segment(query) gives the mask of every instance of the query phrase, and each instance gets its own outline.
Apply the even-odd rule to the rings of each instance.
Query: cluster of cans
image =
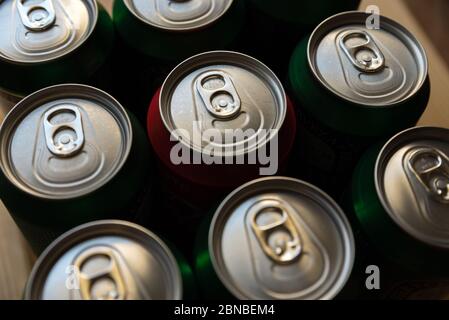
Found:
[[[447,294],[449,238],[449,129],[425,127],[413,128],[427,106],[430,88],[425,50],[410,32],[393,20],[381,16],[379,29],[367,27],[368,13],[356,11],[359,1],[235,0],[115,0],[112,19],[100,4],[93,0],[0,1],[0,63],[1,111],[11,109],[3,122],[0,133],[0,197],[39,258],[33,270],[24,293],[26,299],[223,299],[323,299],[371,297],[365,286],[365,267],[376,264],[382,272],[382,297],[406,298]],[[256,133],[224,146],[246,156],[262,147],[256,135],[261,130],[276,130],[278,134],[264,140],[278,139],[278,175],[260,178],[261,164],[174,164],[170,153],[180,142],[194,158],[203,154],[203,141],[191,137],[208,129],[253,129]]]

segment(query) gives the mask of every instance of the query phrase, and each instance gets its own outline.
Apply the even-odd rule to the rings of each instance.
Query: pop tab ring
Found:
[[[53,25],[56,19],[55,10],[53,6],[52,0],[45,0],[39,3],[30,5],[26,4],[27,0],[18,0],[16,2],[18,11],[22,22],[24,26],[28,29],[32,31],[41,31],[46,29]]]
[[[76,106],[68,105],[61,105],[50,109],[44,114],[44,128],[47,148],[48,148],[50,152],[59,157],[69,157],[81,150],[84,144],[84,134],[82,124],[81,114],[79,110]],[[65,113],[74,114],[75,120],[56,124],[55,125],[51,123],[51,119],[56,115],[61,113]]]
[[[80,291],[83,300],[92,300],[96,299],[101,300],[126,300],[126,287],[122,273],[121,268],[123,264],[121,257],[111,248],[107,246],[95,246],[81,253],[76,259],[73,264],[77,271]],[[109,263],[105,269],[92,274],[88,274],[83,271],[83,266],[87,264],[90,260],[100,256],[104,257],[109,260]],[[92,290],[95,284],[103,279],[107,279],[114,284],[113,288],[109,288],[106,292],[103,293],[101,297],[97,297],[93,294]]]
[[[196,81],[196,88],[202,99],[208,111],[214,116],[218,118],[230,118],[236,115],[240,110],[241,102],[234,85],[230,76],[221,71],[213,71],[202,74]]]
[[[433,148],[418,148],[411,151],[409,158],[407,163],[410,171],[414,174],[427,193],[433,197],[436,201],[449,204],[449,158],[440,151]]]
[[[377,72],[385,67],[385,58],[381,51],[373,39],[367,32],[360,30],[352,30],[343,33],[340,38],[339,42],[340,46],[354,66],[361,71],[366,72]],[[365,42],[361,44],[349,45],[347,41],[353,38],[362,38]]]
[[[295,261],[300,255],[302,251],[301,241],[296,227],[288,212],[294,209],[277,200],[264,200],[254,205],[249,211],[252,228],[265,254],[275,262],[281,264],[289,264]],[[258,221],[265,213],[275,212],[282,219],[265,224],[259,224]]]

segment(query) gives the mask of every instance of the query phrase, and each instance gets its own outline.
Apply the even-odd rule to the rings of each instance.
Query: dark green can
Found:
[[[441,278],[446,279],[449,261],[449,221],[447,215],[449,211],[449,129],[426,127],[419,127],[407,130],[395,136],[381,148],[375,147],[368,151],[357,166],[353,177],[350,206],[347,211],[354,214],[361,236],[366,244],[365,254],[374,253],[378,258],[371,261],[375,264],[384,260],[384,278],[391,278],[392,282]],[[392,278],[388,273],[395,274]]]
[[[101,90],[83,85],[67,84],[43,89],[27,97],[15,106],[5,119],[0,131],[0,143],[1,153],[0,196],[5,205],[35,251],[39,253],[60,234],[82,223],[101,219],[120,218],[132,220],[137,201],[145,188],[149,171],[149,145],[144,131],[116,100]]]
[[[25,95],[49,86],[62,83],[83,83],[102,86],[105,82],[107,69],[107,63],[114,43],[114,33],[112,21],[105,9],[94,0],[84,0],[62,1],[45,0],[32,4],[28,1],[0,1],[0,75],[0,88],[9,92],[20,95]]]
[[[211,222],[206,220],[198,235],[195,266],[199,286],[204,298],[213,299],[233,298],[244,299],[305,300],[332,299],[341,296],[349,284],[355,257],[355,245],[351,228],[344,214],[335,202],[320,190],[309,184],[295,179],[280,177],[271,177],[256,180],[248,183],[235,190],[221,203]]]
[[[115,220],[104,220],[85,224],[71,230],[64,234],[52,243],[39,258],[34,267],[28,281],[25,291],[25,299],[32,300],[170,300],[191,299],[189,295],[193,288],[193,276],[190,268],[184,259],[152,232],[137,225],[128,222]]]
[[[424,49],[412,34],[396,22],[380,15],[380,24],[378,29],[367,28],[366,21],[372,16],[363,12],[346,12],[331,17],[320,24],[310,36],[301,41],[292,56],[289,69],[289,84],[291,92],[297,103],[300,123],[297,149],[298,167],[309,173],[312,181],[329,192],[333,192],[345,184],[359,158],[367,148],[379,139],[385,138],[416,124],[426,107],[429,99],[430,87],[427,58]]]

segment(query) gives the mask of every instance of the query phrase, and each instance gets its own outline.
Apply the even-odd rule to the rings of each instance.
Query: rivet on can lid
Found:
[[[209,251],[214,268],[222,282],[233,295],[240,299],[332,299],[340,292],[350,276],[354,259],[354,240],[350,226],[342,211],[332,199],[316,188],[304,182],[290,178],[272,177],[253,181],[237,189],[223,201],[215,214],[209,233]]]
[[[105,92],[84,85],[59,85],[41,90],[25,98],[8,114],[0,131],[1,162],[0,166],[7,178],[18,188],[34,196],[49,199],[68,199],[78,197],[97,190],[113,178],[121,169],[128,157],[132,142],[132,127],[126,112],[120,104]]]
[[[145,300],[154,299],[158,300],[181,299],[183,291],[181,274],[175,258],[170,250],[158,237],[149,231],[137,225],[128,222],[107,220],[89,223],[70,230],[52,243],[39,258],[32,271],[25,290],[25,299],[54,300]]]
[[[246,154],[259,149],[273,139],[277,131],[282,127],[286,114],[287,109],[285,92],[280,82],[273,72],[258,60],[240,53],[224,51],[215,51],[197,55],[186,60],[176,67],[167,78],[162,88],[160,98],[160,110],[162,119],[168,131],[189,148],[201,153],[207,153],[210,141],[202,138],[209,130],[213,130],[221,135],[221,141],[214,140],[214,156],[231,156]],[[227,133],[231,130],[242,133],[233,135],[234,141],[226,141]]]
[[[98,15],[98,7],[96,1],[92,0],[85,1],[79,0],[44,0],[37,2],[19,0],[17,1],[7,1],[0,3],[0,59],[20,63],[36,63],[56,59],[71,52],[81,45],[90,35],[95,27]]]
[[[130,11],[140,19],[148,24],[161,29],[176,31],[186,31],[193,30],[208,26],[217,20],[228,11],[234,0],[177,0],[173,1],[161,0],[123,0]]]
[[[312,34],[309,41],[307,54],[310,68],[315,77],[327,90],[348,101],[362,106],[387,106],[397,104],[407,100],[420,90],[427,78],[428,68],[427,56],[423,48],[416,38],[402,26],[390,19],[382,16],[380,20],[380,28],[376,29],[367,28],[366,22],[368,14],[361,12],[346,12],[330,17],[319,25]]]
[[[377,191],[380,199],[385,209],[394,222],[403,230],[418,240],[432,246],[449,249],[449,130],[441,128],[421,127],[404,131],[393,138],[386,144],[381,152],[377,161],[375,174]]]

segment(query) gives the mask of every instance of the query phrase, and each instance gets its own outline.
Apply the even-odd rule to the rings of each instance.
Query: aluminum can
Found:
[[[355,171],[351,191],[351,203],[346,212],[355,214],[359,229],[366,242],[366,254],[375,253],[386,261],[385,269],[400,270],[393,281],[408,280],[422,280],[428,278],[446,278],[449,260],[448,241],[449,220],[446,215],[449,205],[449,130],[435,127],[417,127],[402,132],[391,139],[382,148],[376,147],[369,150],[361,160]]]
[[[1,199],[35,251],[39,253],[60,234],[82,223],[102,219],[116,218],[133,219],[126,212],[131,211],[145,186],[149,170],[149,145],[144,131],[116,100],[106,93],[98,89],[84,85],[68,84],[55,86],[40,90],[19,102],[10,112],[4,121],[0,131],[0,165],[1,169],[0,180]]]
[[[52,243],[40,256],[31,273],[25,291],[25,299],[30,300],[179,300],[184,298],[189,289],[186,285],[193,281],[191,269],[182,258],[176,256],[164,242],[153,233],[135,224],[117,220],[103,220],[82,225],[71,230],[64,234]]]
[[[198,55],[186,60],[173,70],[165,81],[161,90],[156,93],[148,111],[147,126],[150,141],[162,167],[162,174],[171,177],[164,180],[175,182],[170,189],[181,197],[197,205],[207,208],[217,200],[217,195],[221,196],[241,184],[258,177],[263,172],[260,155],[269,149],[277,151],[278,156],[270,157],[273,165],[277,162],[276,171],[281,171],[285,167],[294,141],[296,128],[294,109],[288,102],[282,85],[272,71],[255,59],[239,53],[223,51],[216,51]],[[178,155],[178,149],[191,155],[187,161],[174,161],[173,155]],[[214,133],[213,139],[209,139],[205,136]],[[236,135],[229,139],[228,132]]]
[[[230,194],[221,204],[216,211],[208,231],[199,233],[195,257],[195,264],[198,283],[205,297],[221,298],[230,296],[238,299],[289,300],[305,300],[332,299],[341,294],[343,289],[350,278],[355,257],[355,245],[352,231],[349,223],[340,207],[328,196],[314,186],[296,179],[280,177],[270,177],[256,180],[243,185]]]
[[[43,0],[38,2],[22,1],[0,1],[0,74],[4,75],[0,78],[0,88],[16,95],[26,95],[43,88],[53,85],[64,83],[84,83],[102,87],[106,86],[108,63],[114,40],[114,33],[112,21],[105,9],[94,0]]]
[[[320,24],[309,37],[300,42],[291,59],[289,70],[289,87],[299,109],[299,144],[296,148],[302,171],[299,175],[321,187],[329,193],[333,193],[347,183],[358,160],[365,150],[374,143],[415,125],[426,108],[429,99],[430,87],[427,56],[423,47],[409,31],[391,19],[381,16],[379,28],[371,28],[367,23],[371,16],[363,12],[345,12],[329,18]]]

